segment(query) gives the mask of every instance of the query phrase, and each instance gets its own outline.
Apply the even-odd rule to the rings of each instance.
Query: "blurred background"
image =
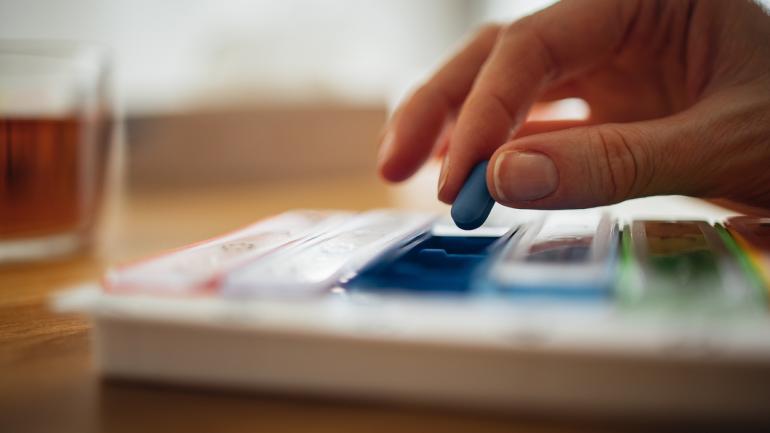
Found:
[[[279,1],[257,0],[111,0],[3,0],[0,4],[0,38],[62,39],[95,42],[110,49],[117,105],[125,121],[128,185],[131,190],[195,188],[224,185],[291,181],[316,177],[324,178],[374,173],[377,137],[390,105],[446,58],[474,28],[489,20],[510,20],[549,5],[553,1],[448,0],[394,1],[360,0],[289,0]]]
[[[114,229],[105,230],[125,237],[104,244],[143,246],[134,253],[186,243],[236,227],[267,214],[298,207],[366,209],[387,206],[435,210],[447,208],[434,197],[439,163],[429,164],[408,183],[390,187],[375,177],[377,138],[391,106],[453,53],[476,28],[488,21],[507,22],[550,5],[553,0],[281,0],[64,0],[0,0],[0,39],[60,39],[93,42],[110,50],[115,104],[122,120],[123,186],[128,194],[110,194],[124,204],[110,207]],[[552,109],[551,117],[579,117],[587,111],[577,100]]]

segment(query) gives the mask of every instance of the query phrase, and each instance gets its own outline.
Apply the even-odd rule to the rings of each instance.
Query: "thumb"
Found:
[[[488,188],[497,202],[509,207],[541,209],[582,208],[611,204],[631,198],[656,194],[698,194],[696,182],[708,158],[693,151],[693,146],[678,122],[670,118],[653,121],[624,124],[607,124],[574,128],[529,136],[511,141],[500,147],[491,158],[487,175]]]

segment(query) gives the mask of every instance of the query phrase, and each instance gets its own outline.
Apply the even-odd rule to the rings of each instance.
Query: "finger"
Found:
[[[620,2],[607,0],[562,2],[516,23],[501,31],[498,41],[478,77],[460,112],[452,141],[439,182],[439,199],[448,203],[452,202],[472,167],[481,160],[488,158],[524,120],[530,107],[545,90],[569,81],[577,74],[614,54],[625,39],[626,29],[630,28],[635,11],[631,6],[637,2]]]
[[[697,194],[700,187],[698,179],[702,179],[701,171],[708,168],[708,161],[716,159],[699,152],[695,132],[681,119],[668,118],[653,121],[624,124],[606,124],[567,129],[515,139],[498,149],[492,157],[487,175],[488,187],[495,200],[506,206],[539,209],[581,208],[612,204],[631,198],[657,194]]]
[[[499,26],[486,26],[461,51],[444,66],[427,82],[415,91],[396,112],[388,127],[381,144],[378,164],[381,177],[391,181],[401,181],[412,175],[429,156],[449,116],[459,108],[469,91],[478,72],[494,46],[499,30]]]

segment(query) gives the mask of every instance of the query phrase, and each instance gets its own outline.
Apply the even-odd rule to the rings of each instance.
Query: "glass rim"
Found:
[[[111,59],[105,46],[85,41],[49,39],[14,39],[0,38],[0,116],[5,117],[41,113],[49,115],[71,112],[76,107],[89,107],[105,98],[112,99]]]

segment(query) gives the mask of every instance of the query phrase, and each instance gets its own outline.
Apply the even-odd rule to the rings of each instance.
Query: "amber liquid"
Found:
[[[85,197],[86,190],[95,196],[100,189],[99,185],[92,185],[92,189],[83,189],[83,182],[101,183],[101,176],[88,180],[83,174],[89,159],[84,157],[83,146],[87,145],[84,122],[77,118],[31,118],[0,118],[0,240],[5,239],[41,236],[77,231],[86,227],[94,218],[96,197]],[[103,169],[103,146],[93,142],[95,154],[92,160],[98,175]]]

